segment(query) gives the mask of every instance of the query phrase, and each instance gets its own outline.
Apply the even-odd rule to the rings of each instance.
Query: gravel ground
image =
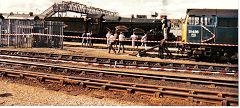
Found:
[[[35,87],[16,83],[10,82],[7,80],[0,80],[0,106],[138,106],[147,105],[142,103],[136,102],[131,102],[115,99],[106,98],[100,99],[98,98],[80,94],[76,96],[70,95],[61,91],[46,90],[48,89],[41,87]]]
[[[7,77],[1,78],[0,76],[0,106],[215,106],[220,104],[213,104],[201,102],[190,102],[189,100],[180,98],[166,96],[161,98],[154,98],[151,94],[151,96],[139,94],[135,94],[131,95],[125,92],[113,91],[101,91],[96,89],[82,88],[74,86],[68,85],[62,85],[54,83],[40,83],[34,80],[30,80],[13,78],[5,78]]]
[[[139,78],[127,77],[126,76],[124,77],[119,78],[118,76],[114,75],[105,75],[101,77],[100,78],[98,73],[90,73],[92,74],[86,73],[86,75],[82,75],[78,72],[72,72],[70,71],[66,72],[62,72],[62,70],[56,70],[48,71],[48,68],[37,67],[33,68],[32,66],[32,68],[17,66],[4,65],[0,65],[1,68],[5,68],[21,70],[27,70],[35,72],[41,72],[55,74],[72,76],[83,77],[99,79],[117,81],[129,82],[136,83],[147,84],[156,85],[173,87],[184,88],[194,89],[205,90],[218,91],[223,92],[238,93],[238,88],[234,88],[224,87],[220,86],[214,87],[210,85],[204,84],[186,84],[186,82],[180,82],[166,81],[149,79],[139,80]]]

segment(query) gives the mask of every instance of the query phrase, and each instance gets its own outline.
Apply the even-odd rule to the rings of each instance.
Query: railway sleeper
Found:
[[[83,56],[73,56],[72,59],[74,61],[85,61]]]
[[[139,80],[142,81],[144,80],[144,77],[139,77]]]
[[[72,60],[72,57],[74,56],[68,55],[62,55],[60,59],[59,57],[59,60]]]
[[[185,69],[186,71],[187,68],[185,64],[182,64],[181,67],[181,69]]]
[[[101,90],[101,86],[97,85],[92,85],[88,84],[87,83],[86,88],[97,89]]]
[[[87,62],[97,62],[97,58],[93,57],[86,57],[83,59]]]
[[[137,62],[133,60],[123,60],[123,64],[128,65],[137,65]]]
[[[149,66],[148,62],[149,63],[150,62],[144,61],[136,61],[136,65],[139,66]]]
[[[81,71],[80,76],[85,76],[86,75],[86,71]]]
[[[9,54],[14,55],[16,56],[18,53],[18,51],[10,51]]]
[[[132,94],[136,93],[135,92],[133,89],[129,88],[127,88],[127,93]]]
[[[50,54],[50,57],[48,58],[59,59],[61,56],[58,54]]]
[[[97,58],[97,62],[100,63],[110,63],[110,60],[112,59],[104,58]]]
[[[115,64],[118,65],[120,64],[121,66],[123,64],[123,60],[119,59],[111,59],[110,62],[110,64],[115,65]]]
[[[99,77],[103,77],[104,75],[104,73],[99,73],[98,75]]]
[[[63,73],[68,73],[69,71],[69,69],[63,69]]]
[[[57,54],[50,54],[42,53],[40,54],[48,55],[53,57],[53,55],[58,57],[61,55]],[[200,65],[201,69],[207,70],[211,70],[212,68],[210,67],[206,68],[206,66],[201,66]],[[36,52],[23,52],[23,53],[27,53],[25,54],[29,56],[30,54],[31,53],[35,54],[34,53]],[[224,69],[226,70],[224,71],[230,71],[229,67],[228,67]],[[195,66],[195,68],[193,68],[199,70],[199,67]],[[233,69],[232,69],[232,71],[238,71]],[[17,51],[16,52],[20,53],[22,52]],[[214,68],[213,66],[213,69],[214,70],[217,70],[215,69]],[[173,64],[176,65],[180,65],[178,64]],[[150,63],[147,64],[150,65]],[[142,62],[141,60],[140,62]],[[36,55],[37,55],[37,54],[36,53]],[[74,55],[74,57],[75,57],[75,56]],[[56,59],[56,58],[55,57],[55,59]],[[118,60],[119,60],[119,59],[118,58]],[[137,60],[137,62],[138,62],[138,61]],[[119,63],[118,62],[118,64],[119,64]],[[165,66],[166,66],[166,65],[165,64]]]
[[[37,77],[36,79],[40,82],[45,82],[45,78],[43,77]]]
[[[88,84],[87,82],[91,81],[89,80],[85,81],[83,81],[87,83],[88,87],[87,85],[88,88],[92,88],[92,86],[95,88],[100,88],[102,86],[104,86],[100,84],[100,85],[99,87],[99,84],[92,83],[90,83]],[[52,78],[45,77],[46,79],[46,81],[62,83],[61,79],[60,79],[56,77],[57,78],[51,77]],[[126,88],[125,90],[127,89],[128,93],[134,93],[136,89],[137,90],[139,89],[128,87],[130,88]],[[191,94],[193,93],[191,92],[189,93],[192,93],[188,95],[186,94],[178,93],[178,94],[174,93],[177,95],[182,96],[193,97]],[[36,77],[35,75],[29,75],[28,77],[28,74],[26,78],[31,78],[29,79],[33,78],[37,78]],[[12,74],[8,74],[8,76],[11,76],[18,77],[20,76],[15,74],[17,73],[14,74],[13,72]],[[228,102],[226,101],[221,101],[223,102],[222,105],[228,105]],[[161,93],[169,94],[170,93],[170,95],[173,93],[168,92],[165,93],[165,92],[158,91]],[[84,83],[82,82],[81,81],[80,85],[84,86]],[[211,98],[209,99],[216,100],[216,98],[214,98],[215,96]],[[196,97],[194,96],[195,98],[201,98],[201,96],[199,97],[200,96]],[[136,87],[136,85],[132,85],[132,87]],[[158,89],[161,90],[161,88]],[[218,98],[217,100],[219,101]],[[118,88],[120,87],[116,87]],[[121,86],[120,88],[121,90]],[[123,89],[125,88],[122,88]]]
[[[6,72],[1,72],[0,75],[2,77],[6,76]]]
[[[207,70],[211,71],[214,70],[213,66],[210,66]]]
[[[208,103],[217,104],[223,106],[228,106],[231,104],[226,100],[222,100],[212,99],[208,99],[196,97],[190,96],[180,96],[179,94],[179,97],[183,98],[184,98],[189,101],[192,102],[204,102]],[[178,97],[177,95],[174,95],[174,97]],[[171,96],[173,95],[169,95],[169,97],[170,96]],[[165,95],[168,96],[168,95],[168,94]],[[235,102],[234,104],[236,104]]]

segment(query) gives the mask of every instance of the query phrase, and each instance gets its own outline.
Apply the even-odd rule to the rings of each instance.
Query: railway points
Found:
[[[175,95],[185,97],[192,97],[198,101],[201,100],[201,101],[206,100],[213,102],[220,101],[223,105],[228,104],[237,104],[238,102],[237,98],[238,94],[230,93],[218,92],[210,91],[198,90],[190,89],[178,88],[159,86],[142,84],[130,83],[126,82],[108,81],[109,80],[92,79],[88,78],[80,77],[67,76],[50,74],[35,72],[18,70],[8,69],[3,69],[2,67],[1,72],[5,74],[4,75],[8,76],[26,78],[37,79],[40,81],[52,82],[56,83],[67,84],[67,83],[75,85],[79,85],[83,87],[94,88],[105,90],[112,89],[110,90],[116,89],[125,90],[129,93],[133,93],[138,91],[143,92],[149,93],[153,93],[155,97],[165,96],[165,94],[170,95]],[[215,96],[208,96],[211,94],[215,94]]]
[[[47,85],[57,92],[61,89],[64,89],[76,96],[85,92],[88,96],[91,91],[102,95],[94,96],[103,102],[104,95],[113,99],[120,97],[125,101],[130,102],[142,102],[143,105],[153,105],[157,106],[166,105],[194,105],[225,106],[239,106],[238,88],[239,82],[238,76],[239,72],[238,67],[238,9],[186,9],[186,19],[168,19],[167,15],[161,15],[159,20],[158,13],[154,12],[151,19],[145,15],[132,15],[130,18],[121,16],[117,12],[86,5],[78,2],[67,1],[63,1],[53,4],[47,9],[38,15],[32,12],[28,14],[10,13],[0,13],[0,84],[10,85],[8,81],[16,83],[30,84],[34,86],[41,87]],[[15,93],[7,93],[1,94],[4,89],[4,85],[0,94],[5,99],[9,99]],[[123,53],[110,53],[111,49],[116,50],[123,50]],[[6,105],[10,100],[0,100],[0,105]],[[126,46],[121,48],[120,45]]]

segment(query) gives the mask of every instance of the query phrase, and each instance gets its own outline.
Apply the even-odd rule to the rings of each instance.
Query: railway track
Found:
[[[197,64],[185,63],[181,63],[163,62],[165,61],[160,62],[146,61],[136,60],[118,59],[106,58],[96,57],[86,56],[70,55],[56,54],[42,53],[32,52],[16,51],[0,50],[0,54],[3,55],[19,56],[28,57],[32,57],[46,59],[51,59],[60,60],[73,61],[82,62],[97,63],[111,65],[118,65],[124,67],[133,67],[135,66],[137,68],[141,67],[143,69],[147,69],[162,68],[166,68],[165,71],[168,70],[172,71],[178,69],[180,69],[180,71],[185,70],[187,70],[184,72],[188,72],[194,70],[196,71],[194,72],[202,71],[206,71],[206,73],[210,73],[207,71],[211,71],[217,73],[226,73],[237,74],[238,72],[238,66],[236,65],[230,65],[214,64],[216,65],[210,64]],[[159,69],[163,71],[165,70],[163,69]]]
[[[68,42],[64,42],[64,46],[71,47],[84,47],[89,48],[89,47],[93,48],[102,49],[107,49],[109,48],[105,45],[88,46],[81,45],[80,43],[74,43]],[[185,53],[179,53],[177,49],[175,48],[168,48],[169,52],[171,52],[172,56],[172,58],[177,59],[183,58],[187,59],[188,55],[186,52],[191,52],[189,51],[185,51]],[[146,52],[148,53],[144,54],[151,57],[158,57],[158,49],[154,48],[156,49],[153,49]],[[125,45],[125,50],[130,51],[142,51],[146,49],[144,48],[143,48],[138,45],[137,48],[126,47]],[[167,54],[168,53],[164,53],[162,54],[166,56]],[[135,54],[134,56],[136,56]]]
[[[35,79],[41,82],[50,82],[64,84],[68,84],[75,85],[83,87],[98,89],[105,90],[110,90],[125,91],[129,93],[130,94],[138,93],[145,94],[150,94],[156,97],[156,98],[160,98],[164,96],[169,96],[167,95],[182,97],[182,98],[186,98],[192,101],[201,101],[220,104],[224,106],[234,106],[238,105],[238,94],[236,93],[220,92],[215,91],[199,90],[191,89],[179,88],[163,86],[144,84],[133,83],[125,82],[113,81],[97,79],[90,78],[80,77],[69,76],[52,74],[37,72],[28,71],[20,70],[8,69],[4,68],[0,68],[0,72],[2,76],[14,77],[31,79]]]
[[[61,71],[66,73],[69,72],[73,72],[77,73],[81,75],[85,75],[88,74],[93,73],[99,76],[99,77],[103,77],[105,75],[109,75],[118,76],[119,78],[125,76],[135,78],[137,78],[141,80],[147,79],[151,79],[164,81],[179,82],[184,82],[189,85],[194,84],[210,85],[211,87],[222,86],[220,87],[225,87],[238,88],[238,80],[227,80],[219,79],[205,78],[191,77],[179,76],[169,75],[153,74],[141,73],[121,71],[112,71],[95,69],[85,68],[73,67],[57,64],[42,63],[36,62],[19,61],[3,59],[0,59],[0,64],[4,65],[8,64],[13,65],[17,65],[30,66],[28,67],[34,66],[47,69],[48,71],[60,69]]]

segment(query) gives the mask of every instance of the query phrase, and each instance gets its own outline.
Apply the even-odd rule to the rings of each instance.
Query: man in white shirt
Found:
[[[132,38],[132,47],[135,48],[135,40],[136,40],[138,36],[137,35],[136,36],[134,32],[133,35],[132,34],[130,38]]]
[[[92,31],[88,33],[87,34],[87,45],[89,46],[93,46],[92,39],[88,39],[92,37]]]
[[[113,49],[114,40],[114,36],[112,34],[109,38],[109,44],[110,42],[109,49],[109,54],[112,48],[113,52],[114,50],[114,54],[116,54],[116,52],[114,48]]]
[[[145,48],[146,51],[147,47],[146,43],[147,39],[147,34],[144,34],[144,35],[141,40],[142,44],[141,43],[141,48],[144,44]]]
[[[118,53],[120,53],[121,47],[122,46],[123,53],[125,53],[124,48],[124,44],[123,43],[125,39],[124,33],[121,32],[119,36],[119,42]]]
[[[87,33],[83,33],[82,36],[82,46],[85,44],[87,43],[85,41],[88,39],[84,39],[87,37]]]
[[[111,35],[111,32],[109,30],[108,33],[106,35],[107,41],[107,45],[109,45],[109,39]]]

